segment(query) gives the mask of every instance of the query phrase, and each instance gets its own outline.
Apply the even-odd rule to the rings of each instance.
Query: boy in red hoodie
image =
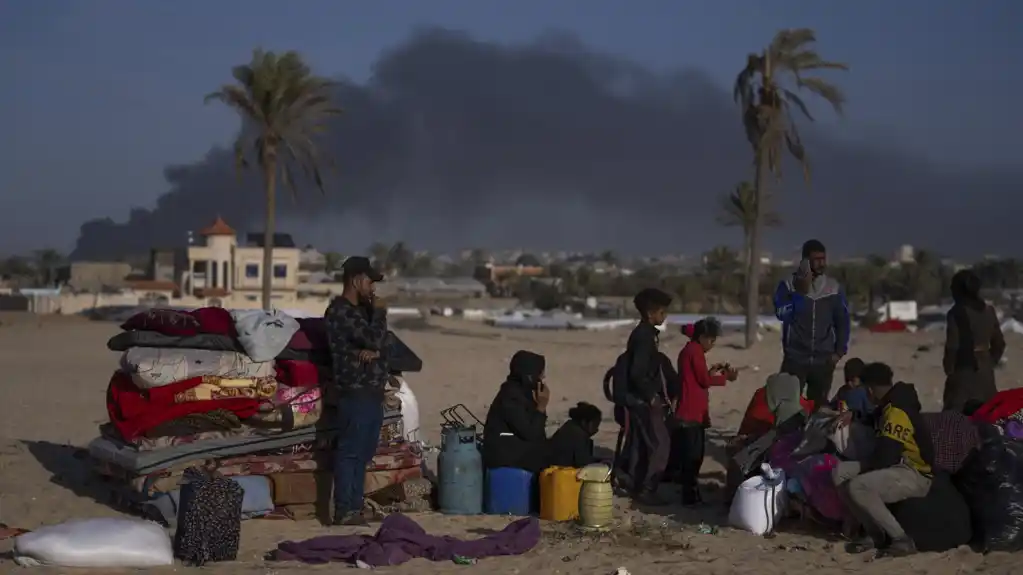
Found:
[[[707,366],[706,353],[712,349],[721,331],[721,324],[715,318],[707,318],[690,325],[684,326],[681,331],[691,339],[682,349],[678,358],[678,371],[680,375],[680,399],[675,415],[679,426],[675,432],[674,449],[680,450],[680,480],[682,487],[682,504],[690,506],[702,503],[698,481],[705,454],[705,429],[710,426],[709,411],[709,387],[722,386],[737,378],[737,372],[727,366]]]

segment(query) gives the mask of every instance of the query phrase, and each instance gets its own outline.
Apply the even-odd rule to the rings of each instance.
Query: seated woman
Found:
[[[783,432],[801,427],[807,417],[813,410],[813,402],[803,397],[798,379],[784,374],[775,374],[768,377],[765,386],[758,389],[752,396],[736,436],[726,447],[726,454],[728,458],[725,492],[725,503],[730,504],[735,491],[745,478],[733,457],[750,444],[776,428]]]
[[[527,351],[521,350],[514,354],[509,364],[509,374],[499,390],[489,409],[485,422],[482,454],[485,468],[490,469],[507,467],[523,469],[537,474],[547,466],[546,411],[550,394],[549,389],[544,383],[545,359],[542,355]]]
[[[580,468],[595,462],[593,451],[594,444],[592,438],[597,433],[602,417],[600,409],[590,403],[580,402],[569,410],[569,420],[551,437],[548,443],[549,465]]]

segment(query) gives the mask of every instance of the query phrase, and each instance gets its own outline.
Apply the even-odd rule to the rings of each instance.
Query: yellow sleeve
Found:
[[[907,413],[903,410],[888,404],[883,411],[881,425],[878,433],[879,437],[893,439],[903,444],[912,443],[914,440],[914,427]]]

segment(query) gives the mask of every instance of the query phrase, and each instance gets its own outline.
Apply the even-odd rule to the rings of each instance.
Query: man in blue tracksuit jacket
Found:
[[[805,387],[807,399],[813,400],[815,411],[828,402],[835,366],[848,350],[850,331],[850,319],[847,301],[838,281],[826,275],[826,249],[819,240],[809,240],[803,245],[801,267],[789,278],[779,283],[774,295],[775,316],[782,322],[783,349],[784,355],[781,371],[797,376]]]

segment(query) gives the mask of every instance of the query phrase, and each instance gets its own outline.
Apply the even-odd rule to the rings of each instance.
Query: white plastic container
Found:
[[[399,399],[401,404],[400,408],[403,422],[403,431],[406,440],[410,442],[416,442],[420,441],[420,419],[418,402],[415,395],[403,377],[398,377],[400,386],[396,394]]]
[[[757,535],[764,535],[774,530],[777,521],[783,517],[787,509],[788,495],[785,486],[786,479],[784,472],[779,469],[770,468],[765,464],[768,469],[761,475],[749,478],[740,485],[733,500],[729,515],[729,523],[734,527],[745,530]]]

